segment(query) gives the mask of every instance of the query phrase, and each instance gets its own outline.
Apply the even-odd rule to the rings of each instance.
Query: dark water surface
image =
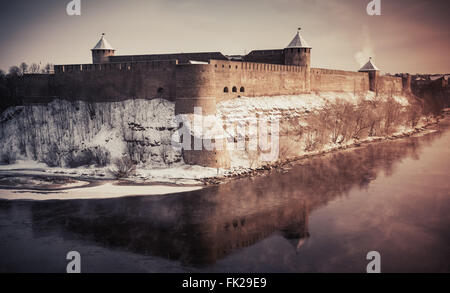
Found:
[[[172,195],[93,200],[49,201],[0,201],[0,272],[65,272],[67,262],[65,258],[68,251],[75,250],[81,253],[82,272],[365,272],[367,263],[366,256],[369,251],[375,250],[381,253],[382,272],[450,272],[450,136],[449,123],[445,122],[438,126],[438,131],[424,136],[374,144],[305,161],[287,171],[274,171],[270,175],[243,179],[193,192]]]

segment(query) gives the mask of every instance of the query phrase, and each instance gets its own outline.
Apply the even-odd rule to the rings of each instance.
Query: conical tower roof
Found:
[[[379,70],[376,65],[372,62],[372,57],[370,57],[368,62],[358,71],[361,72],[376,71],[380,71]]]
[[[101,37],[101,38],[96,45],[92,50],[114,50],[114,49],[107,41],[104,36],[105,34],[103,33]]]
[[[297,33],[293,39],[286,48],[311,48],[307,43],[301,36],[299,32],[300,32],[300,28],[297,32]]]

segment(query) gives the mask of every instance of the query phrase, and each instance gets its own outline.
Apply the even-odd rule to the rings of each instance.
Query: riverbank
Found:
[[[310,152],[304,155],[292,157],[272,163],[261,166],[257,168],[250,168],[230,171],[222,175],[201,179],[205,185],[214,185],[224,183],[230,180],[247,177],[258,176],[262,176],[273,171],[286,172],[294,165],[301,164],[303,160],[326,155],[337,152],[347,150],[351,150],[369,145],[370,144],[384,142],[391,140],[401,139],[411,137],[425,135],[437,131],[436,126],[437,125],[442,122],[450,123],[450,108],[448,108],[443,110],[440,116],[427,119],[426,123],[420,127],[405,131],[400,131],[386,137],[369,137],[365,139],[329,148],[315,152]]]
[[[135,175],[127,179],[117,180],[110,175],[107,168],[78,168],[74,169],[58,168],[49,168],[44,164],[31,161],[21,161],[16,164],[0,166],[0,198],[10,200],[59,200],[82,199],[111,198],[130,196],[157,195],[192,191],[200,189],[205,186],[221,184],[239,178],[257,176],[263,176],[275,172],[285,173],[295,165],[301,164],[304,160],[341,151],[348,151],[376,143],[392,140],[423,135],[437,131],[436,125],[441,122],[450,122],[450,109],[446,109],[440,117],[429,119],[425,125],[406,131],[396,133],[388,137],[372,137],[365,139],[315,152],[310,152],[302,156],[292,157],[252,169],[246,168],[227,170],[184,165],[171,168],[148,170],[137,170]]]
[[[200,186],[178,186],[167,184],[132,184],[121,181],[116,181],[104,180],[102,181],[76,181],[80,185],[75,186],[68,184],[62,184],[57,188],[52,188],[48,186],[44,188],[36,186],[32,188],[25,188],[18,186],[6,188],[3,186],[0,187],[0,199],[11,200],[64,200],[87,199],[99,199],[136,196],[162,195],[193,191],[203,188]],[[37,181],[38,177],[29,177],[29,181]]]

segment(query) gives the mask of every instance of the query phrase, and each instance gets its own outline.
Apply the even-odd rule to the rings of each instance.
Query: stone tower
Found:
[[[369,87],[370,91],[372,91],[376,92],[377,90],[377,85],[379,73],[380,72],[379,70],[372,61],[372,57],[370,57],[368,62],[358,71],[361,72],[367,72],[369,76]]]
[[[111,48],[113,47],[108,43],[104,37],[104,32],[101,37],[101,38],[96,45],[91,51],[92,51],[92,55],[93,63],[95,64],[108,63],[109,61],[109,56],[114,56],[115,52],[115,49]]]
[[[310,60],[311,48],[306,42],[300,35],[300,28],[299,28],[294,38],[284,50],[285,61],[285,65],[289,65],[302,66],[306,67],[309,72],[310,66]]]

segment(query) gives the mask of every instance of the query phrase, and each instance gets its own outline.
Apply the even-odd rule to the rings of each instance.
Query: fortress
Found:
[[[59,98],[73,100],[104,101],[122,100],[131,98],[144,99],[163,98],[176,102],[176,113],[191,113],[194,106],[202,107],[206,114],[215,114],[215,103],[241,96],[252,97],[286,95],[295,95],[313,92],[361,92],[372,91],[388,93],[397,93],[410,90],[410,77],[382,76],[371,60],[357,72],[316,68],[310,68],[311,48],[298,32],[285,49],[263,50],[255,50],[244,56],[227,56],[218,52],[140,55],[128,55],[116,56],[113,47],[108,43],[103,35],[92,51],[93,64],[54,65],[54,74],[33,74],[25,75],[26,85],[22,90],[21,95],[31,101],[52,98]]]
[[[57,98],[71,100],[81,100],[94,102],[107,101],[120,101],[128,99],[148,99],[163,98],[175,103],[175,114],[193,113],[195,107],[201,107],[204,114],[215,114],[217,103],[243,96],[252,97],[308,94],[314,92],[340,92],[363,93],[369,91],[387,94],[398,94],[410,92],[411,82],[410,76],[383,76],[370,59],[358,72],[315,68],[311,68],[311,53],[312,49],[302,37],[298,31],[290,43],[284,49],[262,50],[255,50],[246,55],[227,56],[219,52],[139,55],[128,55],[116,56],[114,48],[108,43],[103,35],[92,51],[93,64],[55,65],[53,74],[34,74],[24,75],[24,86],[19,93],[27,102],[46,102]],[[185,163],[217,167],[217,153],[208,154],[202,150],[199,154],[183,153]]]

